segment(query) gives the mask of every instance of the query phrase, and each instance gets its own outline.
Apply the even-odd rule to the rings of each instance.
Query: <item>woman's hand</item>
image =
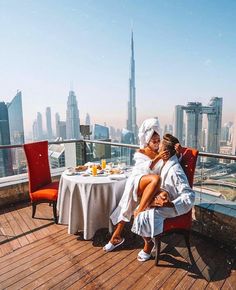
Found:
[[[168,160],[170,156],[170,154],[168,150],[166,150],[159,152],[159,154],[158,155],[159,159]]]

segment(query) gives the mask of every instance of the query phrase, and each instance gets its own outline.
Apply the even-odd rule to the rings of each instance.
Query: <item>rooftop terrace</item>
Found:
[[[111,289],[216,289],[235,289],[236,281],[236,254],[228,248],[214,241],[193,232],[191,238],[191,246],[195,262],[193,266],[186,261],[187,253],[180,235],[166,237],[170,247],[163,243],[162,254],[160,265],[156,267],[153,260],[141,263],[136,260],[137,254],[142,246],[142,241],[137,237],[131,236],[129,229],[125,231],[126,241],[122,249],[106,254],[102,251],[102,247],[109,237],[106,229],[102,229],[96,233],[93,241],[84,241],[78,236],[67,234],[67,226],[55,225],[51,219],[51,208],[46,204],[39,205],[37,211],[37,217],[44,215],[45,219],[31,219],[31,206],[27,203],[20,203],[0,211],[0,289]]]

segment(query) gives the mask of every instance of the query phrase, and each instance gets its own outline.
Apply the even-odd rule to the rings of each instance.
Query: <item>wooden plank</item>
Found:
[[[6,242],[8,243],[0,244],[0,252],[1,250],[0,254],[0,258],[12,252],[13,252],[13,248],[11,247],[10,243]]]
[[[231,275],[225,280],[223,286],[222,284],[222,289],[234,289],[232,290],[236,289],[236,262],[232,265]],[[234,258],[235,260],[235,255]]]
[[[196,264],[200,272],[200,273],[204,276],[202,277],[192,275],[185,275],[184,277],[176,287],[176,289],[191,289],[193,286],[194,282],[198,281],[199,284],[204,286],[205,288],[208,283],[204,281],[206,280],[203,277],[205,277],[211,276],[215,270],[215,266],[213,261],[212,263],[212,259],[216,254],[216,250],[213,245],[210,246],[206,252],[206,243],[207,242],[202,239],[201,239],[199,244],[197,245],[194,258],[196,262]]]
[[[42,224],[40,225],[35,223],[34,219],[32,219],[31,214],[31,207],[26,207],[22,208],[20,207],[16,207],[19,214],[27,225],[31,231],[33,231],[35,236],[37,240],[45,237],[41,230],[37,231],[34,230],[41,227],[39,226],[42,226]]]
[[[109,270],[113,269],[114,271],[114,267],[118,264],[119,264],[120,268],[119,274],[124,270],[124,268],[135,260],[137,254],[137,250],[123,250],[121,251],[112,253],[112,258],[108,260],[108,257],[111,253],[107,254],[108,253],[103,253],[103,256],[97,261],[93,264],[88,264],[90,265],[86,266],[87,274],[73,284],[69,289],[76,288],[78,289],[82,287],[87,287],[91,285],[99,285],[100,288],[109,289],[111,287],[105,284],[109,282],[108,281],[104,282],[98,280],[94,282],[95,278],[99,277],[101,274],[105,274]],[[114,287],[116,283],[115,281],[116,277],[120,277],[120,275],[114,275],[116,276],[113,275],[111,279],[111,276],[109,281],[113,281],[113,285]],[[101,248],[100,251],[104,251]]]
[[[62,289],[66,287],[67,288],[73,284],[75,282],[81,279],[86,276],[89,272],[90,267],[94,267],[99,264],[100,266],[100,258],[105,254],[100,249],[93,247],[90,243],[90,247],[89,251],[90,253],[85,252],[84,254],[83,252],[82,260],[77,260],[75,265],[74,263],[73,268],[68,269],[65,274],[66,274],[66,278],[62,280],[60,278],[60,282],[55,285],[50,289]]]
[[[65,258],[62,258],[64,262],[62,263],[58,264],[58,260],[56,263],[49,265],[50,268],[48,272],[43,271],[37,271],[37,278],[30,283],[26,285],[23,289],[32,289],[36,287],[42,289],[48,289],[53,287],[62,281],[63,281],[69,277],[72,279],[70,275],[76,272],[78,274],[81,268],[81,262],[91,256],[91,259],[94,259],[95,250],[91,246],[90,242],[84,241],[76,241],[77,245],[75,249],[71,249],[70,257],[67,256],[67,260],[65,262]],[[78,248],[78,242],[81,245]]]
[[[48,248],[48,244],[57,244],[67,238],[63,232],[61,232],[56,235],[52,237],[47,237],[41,240],[29,245],[26,247],[20,248],[19,250],[12,253],[7,256],[0,258],[1,267],[0,272],[0,276],[5,273],[10,272],[8,271],[12,270],[18,266],[18,267],[23,264],[28,259],[30,259],[34,257],[35,253]],[[71,240],[74,237],[70,236],[69,236]]]
[[[163,259],[165,256],[166,251],[168,248],[171,250],[166,253],[171,254],[173,250],[173,245],[177,246],[181,241],[182,236],[176,235],[172,235],[168,237],[169,244],[168,242],[168,247],[165,251],[166,245],[167,244],[162,243],[161,254],[161,258],[159,262],[159,266],[157,268],[154,264],[154,261],[152,260],[149,261],[144,263],[140,263],[140,268],[141,266],[140,273],[143,266],[144,268],[148,268],[143,275],[141,273],[141,276],[136,276],[136,283],[132,286],[129,288],[134,289],[142,289],[146,287],[148,284],[151,288],[151,284],[155,281],[152,280],[154,279],[158,276],[164,271],[166,271],[167,276],[169,272],[169,268],[167,268],[166,269],[167,265],[172,265]],[[135,277],[134,273],[130,275]],[[165,274],[164,277],[166,277]],[[163,266],[165,267],[164,269]]]
[[[37,239],[34,234],[30,229],[28,225],[27,224],[21,216],[17,210],[16,208],[15,210],[11,212],[12,215],[14,219],[21,229],[22,233],[24,233],[26,238],[29,244],[30,243],[31,243],[37,240]]]
[[[13,231],[7,219],[6,218],[5,214],[4,213],[0,215],[0,221],[3,227],[2,230],[5,236],[7,236],[8,239],[15,236]],[[14,251],[19,248],[21,247],[21,246],[18,240],[16,239],[14,240],[12,240],[9,242],[11,247],[13,250]]]
[[[46,226],[50,224],[51,223],[45,220],[41,220],[32,218],[31,207],[31,206],[23,208],[19,211],[19,212],[26,221],[28,225],[32,230],[35,229],[40,228],[40,231],[37,232],[37,235],[35,230],[35,235],[36,235],[38,239],[43,238],[50,234],[51,233],[47,230]],[[43,227],[44,226],[46,227]]]
[[[105,287],[104,284],[109,280],[113,280],[113,279],[115,275],[119,275],[119,272],[125,268],[130,262],[131,255],[137,256],[137,249],[133,249],[135,250],[126,250],[118,251],[118,255],[115,255],[116,252],[113,252],[105,254],[105,256],[107,260],[99,269],[99,271],[94,271],[93,275],[93,279],[91,279],[87,281],[86,288],[91,289],[100,289],[100,287]]]
[[[184,277],[184,276],[189,274],[192,275],[194,271],[196,271],[195,267],[195,263],[196,263],[198,258],[199,258],[196,247],[200,244],[201,240],[200,239],[196,239],[196,235],[192,235],[191,242],[190,241],[191,247],[191,251],[194,258],[195,256],[195,261],[194,265],[192,265],[192,261],[189,261],[189,256],[187,247],[185,247],[185,243],[181,243],[184,247],[181,251],[178,245],[177,248],[183,256],[178,259],[178,263],[174,265],[176,269],[170,276],[166,276],[166,281],[164,278],[161,285],[160,281],[159,281],[157,286],[162,288],[160,289],[175,289],[175,288],[180,282]],[[190,262],[188,263],[190,264],[186,264],[186,261]]]
[[[73,240],[69,239],[63,239],[60,243],[51,245],[50,243],[44,250],[38,251],[33,255],[32,255],[26,259],[25,263],[16,268],[1,276],[1,287],[9,289],[13,289],[16,287],[20,289],[29,283],[37,277],[40,269],[44,271],[48,271],[48,266],[54,262],[58,264],[58,262],[61,257],[65,257],[65,261],[67,258],[65,251],[70,251],[70,247],[77,247],[77,240]]]

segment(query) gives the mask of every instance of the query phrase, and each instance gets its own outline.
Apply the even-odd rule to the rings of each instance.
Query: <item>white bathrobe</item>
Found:
[[[111,215],[110,218],[113,224],[115,225],[121,221],[129,222],[134,211],[138,205],[138,198],[137,193],[139,182],[142,176],[149,174],[160,174],[160,170],[163,163],[162,159],[156,163],[155,167],[151,171],[150,167],[152,160],[147,156],[139,152],[135,152],[134,157],[135,164],[130,177],[128,178],[123,195],[117,207]]]
[[[194,203],[195,198],[195,194],[189,185],[187,178],[180,164],[176,155],[174,155],[168,160],[164,166],[161,171],[161,187],[169,193],[170,199],[174,205],[174,208],[163,207],[161,208],[152,208],[142,212],[135,218],[132,229],[133,232],[144,237],[153,237],[163,232],[163,223],[166,217],[167,218],[173,217],[187,213],[192,207]],[[161,161],[159,165],[161,167]]]

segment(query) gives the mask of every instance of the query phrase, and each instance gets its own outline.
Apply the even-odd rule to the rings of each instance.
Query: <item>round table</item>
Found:
[[[64,224],[68,224],[68,234],[74,234],[80,231],[84,231],[84,239],[88,240],[92,238],[97,230],[101,228],[108,228],[111,232],[112,228],[110,220],[110,215],[117,206],[123,193],[127,179],[125,175],[117,176],[118,180],[110,179],[114,177],[97,175],[96,177],[90,176],[83,176],[80,174],[69,176],[64,172],[61,177],[60,181],[57,205],[57,209],[59,213],[59,223]]]

